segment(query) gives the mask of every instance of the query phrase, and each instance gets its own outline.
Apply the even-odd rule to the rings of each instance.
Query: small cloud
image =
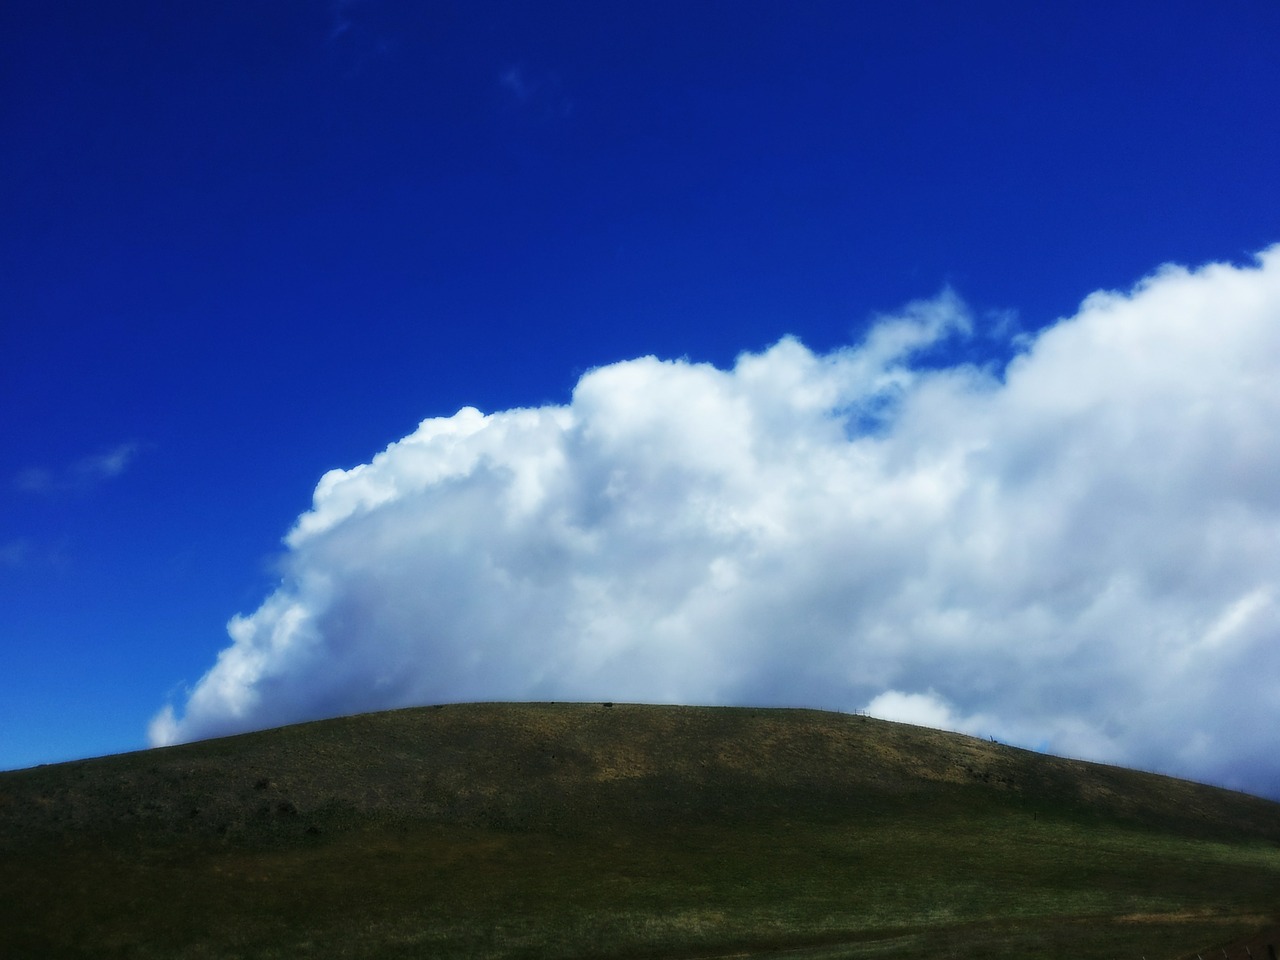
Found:
[[[14,489],[35,494],[49,494],[62,491],[85,490],[121,476],[129,467],[141,449],[140,443],[129,442],[116,445],[102,453],[85,457],[62,469],[52,469],[45,467],[29,467],[16,475],[12,481]]]
[[[17,539],[0,544],[0,566],[11,568],[19,568],[25,566],[30,555],[30,544],[27,540]]]
[[[527,102],[535,93],[536,87],[527,80],[521,67],[517,65],[510,67],[499,76],[499,85],[506,90],[518,101],[522,103]]]
[[[66,542],[41,542],[23,537],[0,542],[0,570],[21,571],[50,571],[65,567],[69,561]]]
[[[74,473],[90,482],[115,478],[125,471],[138,453],[139,447],[137,443],[129,442],[118,446],[102,454],[85,458],[77,462],[72,469]]]
[[[55,480],[52,472],[44,468],[32,467],[22,471],[13,478],[13,487],[20,491],[34,493],[46,493],[55,488]]]
[[[362,0],[331,0],[329,11],[329,25],[326,43],[330,50],[339,57],[339,62],[348,80],[363,75],[367,70],[381,63],[396,61],[398,51],[402,44],[405,27],[397,23],[394,16],[389,17],[386,6]]]
[[[167,744],[175,742],[178,738],[178,726],[172,705],[167,705],[158,712],[148,725],[148,736],[151,743]]]
[[[557,77],[551,74],[540,74],[532,73],[519,63],[508,67],[499,74],[498,85],[515,107],[521,110],[532,112],[535,117],[542,119],[565,119],[573,113],[573,102],[564,94],[562,85]]]
[[[861,712],[877,718],[931,728],[997,739],[993,734],[999,733],[1001,739],[1026,740],[1026,733],[1020,730],[999,729],[994,718],[982,714],[960,715],[952,703],[931,688],[924,693],[907,693],[896,690],[885,691],[871,700]]]
[[[348,31],[353,23],[348,15],[348,10],[355,0],[333,0],[330,8],[331,18],[329,38],[332,41]]]
[[[1014,340],[1019,340],[1025,343],[1029,343],[1030,339],[1023,329],[1018,311],[1013,309],[994,309],[987,312],[984,317],[985,321],[984,328],[987,339],[1000,342]]]
[[[333,42],[353,29],[358,13],[358,8],[366,4],[366,0],[331,0],[330,7],[330,18],[329,41]]]
[[[958,731],[964,725],[954,714],[951,707],[931,689],[926,693],[905,693],[894,690],[887,691],[874,698],[865,708],[864,712],[881,719],[938,729]]]

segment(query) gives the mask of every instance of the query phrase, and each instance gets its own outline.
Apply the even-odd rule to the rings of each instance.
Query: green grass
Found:
[[[1280,906],[1280,805],[1181,781],[1041,756],[959,736],[847,716],[806,712],[582,705],[472,705],[364,716],[151,752],[0,775],[0,956],[187,957],[693,958],[742,954],[813,960],[838,957],[1180,958],[1265,925]]]

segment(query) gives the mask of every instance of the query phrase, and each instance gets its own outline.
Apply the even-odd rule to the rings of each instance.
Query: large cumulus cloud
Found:
[[[972,335],[963,305],[949,294],[880,320],[860,344],[822,355],[787,337],[762,353],[743,353],[731,369],[649,357],[605,366],[583,375],[567,405],[432,418],[362,466],[327,473],[288,537],[284,580],[256,612],[230,621],[231,643],[178,709],[165,708],[152,723],[152,740],[165,743],[326,715],[430,702],[482,699],[594,699],[804,705],[861,710],[978,732],[1063,753],[1154,768],[1280,796],[1280,547],[1280,246],[1246,266],[1164,267],[1128,292],[1093,293],[1077,311],[1024,343],[1004,368],[940,363],[946,345]]]

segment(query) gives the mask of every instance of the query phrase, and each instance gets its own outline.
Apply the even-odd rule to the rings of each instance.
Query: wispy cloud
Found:
[[[501,71],[498,77],[498,85],[515,108],[544,120],[569,118],[574,108],[573,102],[565,93],[560,79],[553,74],[545,72],[534,72],[522,64],[514,64]]]
[[[534,95],[536,88],[526,79],[523,68],[517,65],[509,67],[500,74],[499,79],[500,86],[513,96],[516,101],[522,103],[526,102]]]
[[[367,0],[331,0],[329,7],[329,17],[330,21],[329,40],[334,41],[352,29],[353,23],[353,13]]]
[[[31,467],[23,470],[14,477],[12,483],[13,487],[20,491],[32,493],[43,493],[51,491],[58,487],[58,482],[53,472],[45,468],[37,467]]]
[[[126,470],[138,452],[139,446],[135,443],[125,443],[118,446],[104,453],[82,459],[73,466],[74,474],[91,483],[118,477]]]
[[[12,568],[25,566],[31,554],[31,544],[25,539],[16,539],[0,543],[0,566]]]
[[[89,489],[120,476],[128,469],[140,451],[141,447],[136,441],[117,445],[103,452],[82,458],[65,467],[53,469],[42,466],[25,468],[12,479],[13,488],[24,492],[38,494],[47,494],[61,491]]]
[[[971,335],[964,304],[948,295],[882,319],[861,343],[822,355],[789,338],[728,368],[646,357],[589,371],[565,405],[433,418],[362,466],[326,473],[290,534],[284,581],[256,612],[231,619],[229,645],[180,706],[157,715],[151,735],[158,744],[326,715],[437,701],[480,699],[596,699],[805,705],[877,711],[1076,755],[1174,772],[1280,795],[1280,645],[1280,275],[1280,246],[1248,266],[1164,267],[1128,292],[1096,292],[1070,317],[1027,339],[1006,370],[937,365],[938,345]]]
[[[402,47],[405,30],[397,25],[395,16],[389,16],[396,8],[366,0],[332,0],[329,6],[329,27],[326,42],[331,52],[338,56],[338,62],[349,80],[362,75],[377,65],[395,62]]]

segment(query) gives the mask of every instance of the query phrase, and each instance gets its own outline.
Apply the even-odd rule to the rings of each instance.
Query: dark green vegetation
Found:
[[[361,716],[128,755],[0,774],[0,957],[458,957],[661,958],[776,955],[802,960],[842,957],[1172,958],[1230,941],[1272,921],[1280,904],[1280,804],[1154,775],[1047,757],[971,738],[859,717],[806,711],[550,704],[449,706]]]

